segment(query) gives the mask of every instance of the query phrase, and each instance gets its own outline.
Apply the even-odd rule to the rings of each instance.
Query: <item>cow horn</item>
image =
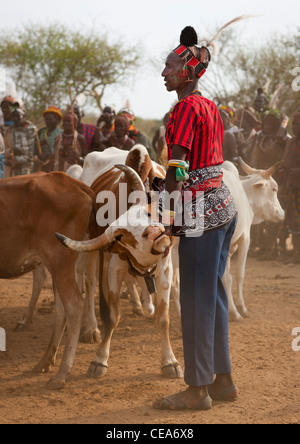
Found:
[[[246,164],[240,156],[239,158],[239,163],[242,168],[246,174],[251,175],[255,174],[259,171],[255,169]]]
[[[55,233],[56,236],[61,243],[70,249],[79,252],[92,252],[97,250],[101,250],[105,248],[109,245],[111,244],[111,242],[108,238],[108,237],[105,232],[100,236],[94,239],[85,241],[75,241],[66,237],[66,236],[62,235],[58,233]]]
[[[265,170],[263,174],[264,178],[269,179],[284,163],[284,161],[282,160],[277,162],[273,165],[273,166],[266,170]]]
[[[130,182],[133,189],[133,191],[140,191],[145,193],[145,188],[141,178],[140,177],[135,170],[127,165],[118,164],[114,166],[126,174],[129,179]]]

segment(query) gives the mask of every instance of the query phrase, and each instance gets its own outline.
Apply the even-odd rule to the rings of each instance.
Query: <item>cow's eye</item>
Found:
[[[117,236],[116,239],[117,241],[121,241],[121,240],[123,236],[122,234],[121,234]]]

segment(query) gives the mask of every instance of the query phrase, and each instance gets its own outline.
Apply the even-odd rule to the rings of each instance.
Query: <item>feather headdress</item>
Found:
[[[215,56],[218,52],[218,48],[217,41],[223,31],[235,23],[252,18],[257,17],[259,16],[254,15],[246,15],[248,14],[237,17],[224,25],[217,33],[212,39],[201,39],[201,42],[205,43],[206,48],[207,47],[211,46],[213,47],[213,51],[212,55]]]

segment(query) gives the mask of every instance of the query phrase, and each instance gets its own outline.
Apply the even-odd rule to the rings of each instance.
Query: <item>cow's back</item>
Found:
[[[64,232],[68,236],[80,236],[84,225],[86,231],[94,205],[94,194],[90,188],[61,172],[45,174],[37,174],[26,176],[21,176],[1,181],[0,186],[0,214],[1,218],[0,229],[0,239],[2,253],[0,257],[0,278],[10,278],[19,276],[34,269],[48,258],[59,253],[60,245],[55,237],[55,232]]]

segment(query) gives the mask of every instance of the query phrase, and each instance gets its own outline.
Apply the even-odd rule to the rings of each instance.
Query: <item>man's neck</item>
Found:
[[[189,82],[180,90],[175,91],[177,92],[178,100],[182,100],[185,97],[192,93],[193,91],[198,90],[198,81],[196,78],[193,82]]]

